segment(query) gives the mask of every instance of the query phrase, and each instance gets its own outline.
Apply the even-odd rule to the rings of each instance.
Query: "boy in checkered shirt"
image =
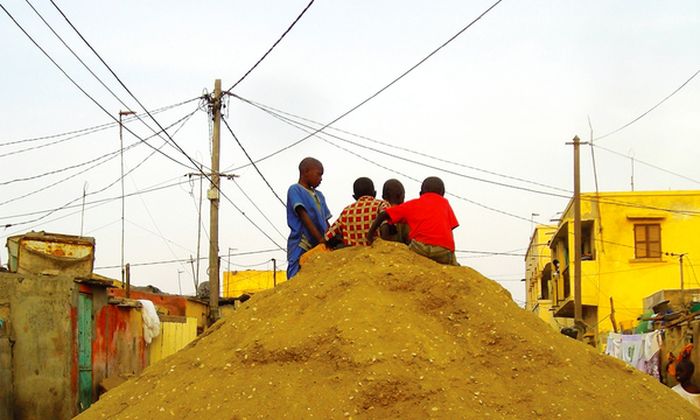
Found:
[[[343,246],[368,245],[367,238],[367,234],[372,224],[380,212],[388,208],[388,203],[382,200],[376,199],[376,192],[372,180],[365,177],[360,177],[354,182],[353,187],[355,202],[345,207],[338,218],[331,226],[325,234],[326,241],[330,241],[335,237],[342,237]]]

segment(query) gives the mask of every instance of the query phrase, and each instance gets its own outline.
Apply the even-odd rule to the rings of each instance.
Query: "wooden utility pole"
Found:
[[[583,319],[582,315],[581,292],[581,214],[580,191],[580,139],[576,135],[573,140],[574,152],[574,249],[574,313],[575,323],[580,324]]]
[[[124,287],[125,277],[125,267],[124,263],[125,255],[125,198],[124,175],[124,156],[123,133],[123,116],[134,115],[134,111],[123,111],[119,110],[119,129],[121,173],[120,181],[121,183],[121,275],[122,287]]]
[[[277,285],[277,270],[276,259],[274,258],[272,258],[273,268],[273,286],[276,287]]]
[[[130,298],[130,265],[128,262],[125,266],[125,282],[126,286],[125,291],[125,296],[126,298]]]
[[[580,192],[580,145],[585,143],[581,143],[579,137],[575,136],[570,144],[574,146],[574,195],[573,199],[574,215],[574,317],[575,325],[581,332],[585,332],[585,323],[583,322],[581,292],[581,215]],[[583,335],[579,333],[579,338]]]
[[[221,108],[221,80],[216,78],[213,95],[211,99],[211,108],[213,120],[212,143],[211,183],[208,193],[208,197],[210,201],[210,232],[209,255],[209,287],[210,291],[209,310],[209,321],[211,325],[219,319],[219,274],[218,219],[219,213],[220,179],[219,169],[220,155],[220,130]]]

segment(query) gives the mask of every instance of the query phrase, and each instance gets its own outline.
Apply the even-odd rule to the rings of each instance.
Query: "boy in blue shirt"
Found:
[[[291,279],[300,269],[299,259],[304,253],[320,243],[325,243],[324,234],[328,228],[331,215],[322,192],[315,190],[321,182],[324,170],[321,162],[314,158],[308,157],[299,162],[299,182],[289,187],[287,195],[287,222],[291,231],[287,244],[287,257],[288,261],[287,278]]]

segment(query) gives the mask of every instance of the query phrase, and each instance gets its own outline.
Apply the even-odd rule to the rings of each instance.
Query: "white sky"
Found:
[[[576,135],[589,140],[588,115],[598,136],[632,120],[677,88],[700,68],[700,3],[693,1],[510,1],[505,1],[414,72],[337,124],[338,128],[465,165],[567,189],[572,189],[572,150],[564,144]],[[242,96],[325,124],[381,88],[459,30],[489,6],[490,1],[317,1],[271,55],[234,91]],[[227,89],[265,52],[308,2],[298,1],[60,2],[63,11],[145,106],[153,109],[196,97],[220,78]],[[0,14],[3,64],[0,80],[0,143],[64,132],[109,122],[109,118],[66,79],[4,14]],[[533,221],[546,223],[565,207],[566,199],[501,187],[423,167],[336,141],[369,160],[413,177],[442,176],[449,192],[526,219],[510,217],[449,196],[461,225],[454,233],[458,249],[525,253]],[[700,181],[698,150],[700,80],[694,80],[663,105],[627,129],[601,140],[599,145]],[[126,198],[126,261],[134,263],[187,258],[196,253],[198,183]],[[408,198],[415,198],[420,185],[316,139],[310,139],[258,165],[281,197],[297,178],[297,163],[307,155],[316,156],[327,169],[321,187],[335,216],[352,200],[351,182],[359,176],[371,176],[378,191],[385,180],[395,176],[405,184]],[[42,215],[10,217],[30,212],[58,207],[81,196],[85,181],[90,193],[117,180],[120,172],[118,158],[78,175],[86,166],[33,180],[0,185],[1,203],[68,177],[66,181],[39,193],[0,205],[1,224],[22,222]],[[0,158],[0,182],[78,164],[119,149],[118,129],[112,128],[54,145]],[[304,134],[233,98],[228,106],[228,121],[254,159],[283,148]],[[34,38],[75,80],[115,116],[124,107],[100,86],[54,37],[24,1],[3,4]],[[245,213],[283,247],[288,233],[284,210],[251,167],[238,170],[238,183],[283,235],[276,232],[230,180],[221,187]],[[120,264],[120,205],[118,199],[85,211],[85,233],[97,239],[96,267]],[[276,248],[224,199],[221,214],[221,254]],[[524,258],[515,256],[478,256],[461,253],[459,261],[502,283],[520,304],[524,299]],[[64,39],[131,109],[140,109],[70,29],[48,1],[31,2]],[[188,170],[156,154],[126,178],[126,193],[184,179]],[[184,293],[194,291],[189,263],[132,267],[132,277],[135,284],[150,284],[177,293],[179,269]],[[630,160],[596,148],[599,185],[604,192],[630,189]],[[174,138],[192,157],[209,165],[208,122],[200,110]],[[54,213],[39,222],[2,229],[2,238],[32,229],[78,234],[82,222],[78,207]],[[698,182],[663,173],[638,163],[634,168],[636,190],[697,189]],[[341,133],[342,137],[465,175],[542,190],[547,189],[398,151]],[[225,128],[222,134],[222,168],[238,167],[248,162]],[[284,252],[233,257],[232,268],[271,268],[270,257],[284,263]],[[594,189],[590,150],[582,148],[582,190]],[[197,108],[196,101],[156,116],[165,126]],[[126,169],[134,168],[151,150],[141,144],[125,153]],[[48,143],[44,140],[0,148],[0,154]],[[118,183],[86,201],[119,196]],[[127,125],[144,137],[150,132],[136,121]],[[95,270],[118,279],[118,268]],[[184,157],[166,145],[164,152],[184,162]],[[202,256],[207,256],[207,239],[203,234]],[[125,132],[125,145],[138,141]],[[208,229],[208,207],[205,201],[204,222]],[[201,277],[206,280],[206,261],[202,262]]]

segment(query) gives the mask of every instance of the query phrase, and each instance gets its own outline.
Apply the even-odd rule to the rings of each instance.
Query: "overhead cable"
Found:
[[[4,11],[13,22],[25,35],[54,65],[70,82],[107,115],[116,122],[119,120],[114,116],[101,104],[78,84],[34,39],[19,23],[1,3],[0,8]],[[170,160],[189,169],[192,169],[185,164],[160,151],[158,152]],[[130,133],[153,149],[156,150],[153,146],[149,144],[139,136],[134,133],[131,129],[126,126],[124,128]],[[151,115],[148,111],[147,115]]]
[[[478,16],[443,43],[401,74],[386,85],[328,123],[313,132],[290,144],[257,160],[256,163],[266,160],[305,141],[318,133],[323,131],[331,125],[336,123],[361,107],[385,91],[410,73],[429,59],[439,51],[453,41],[488,13],[503,0],[499,0],[494,3]]]
[[[266,232],[251,219],[222,191],[218,185],[214,184],[210,176],[204,172],[200,165],[174,140],[142,103],[123,82],[119,77],[74,25],[70,20],[58,6],[54,0],[49,0],[52,4],[59,12],[69,25],[96,56],[124,89],[146,113],[149,117],[165,134],[173,145],[194,165],[194,169],[200,172],[223,197],[250,223],[259,231],[280,249],[284,249]]]
[[[670,170],[664,168],[638,159],[635,156],[634,162],[638,163],[671,175],[690,181],[697,184],[700,184],[700,180],[698,180]],[[593,147],[600,149],[624,158],[630,158],[627,155],[599,145],[597,144],[593,144]]]
[[[197,258],[186,258],[182,259],[165,260],[130,263],[130,267],[142,266],[157,265],[177,263],[188,262],[193,261]],[[231,257],[249,255],[253,255],[271,252],[276,252],[281,250],[275,248],[273,249],[268,249],[252,251],[243,252],[234,254],[230,254]],[[110,269],[120,268],[120,265],[113,265],[111,266],[103,266],[95,267],[95,270]],[[219,258],[229,257],[229,254],[219,255]],[[199,260],[204,260],[208,259],[208,257],[200,257]]]
[[[222,120],[228,130],[245,155],[246,157],[265,183],[270,190],[277,199],[282,205],[283,207],[287,207],[285,201],[281,199],[274,189],[260,170],[245,148],[240,141],[231,128],[226,119],[222,118]]]
[[[282,233],[269,218],[249,195],[245,191],[238,183],[234,178],[233,182],[240,191],[243,194],[259,213],[282,238],[286,240],[287,236]]]
[[[230,87],[227,91],[229,93],[243,81],[273,50],[291,30],[308,10],[314,2],[314,0],[311,0],[291,24],[273,44],[243,76]]]
[[[0,202],[0,206],[31,196],[56,186],[62,183],[75,178],[75,176],[85,173],[115,158],[119,155],[120,149],[115,152],[111,152],[107,154],[83,163],[29,177],[19,178],[1,183],[0,185],[5,185],[14,182],[24,181],[32,179],[36,179],[47,175],[54,174],[95,162],[94,164],[84,169],[45,186],[19,196],[13,197],[4,201]],[[192,113],[187,115],[169,126],[169,128],[179,123],[186,123],[189,118],[196,112],[196,110]],[[161,148],[152,151],[148,157],[129,171],[128,173],[132,172]],[[124,148],[124,150],[132,149],[143,142],[136,142]],[[149,139],[157,134],[153,134],[145,139]],[[72,201],[80,200],[81,196]],[[162,148],[166,143],[160,146]],[[87,195],[95,194],[93,192]],[[122,179],[120,178],[115,183]],[[114,183],[109,185],[114,185]]]
[[[23,143],[33,142],[41,140],[45,140],[77,134],[74,138],[100,131],[119,125],[119,122],[112,121],[112,122],[97,125],[81,129],[74,130],[66,132],[36,137],[8,141],[0,143],[0,147],[5,146]],[[165,106],[150,111],[151,113],[156,114],[178,107],[196,100],[200,100],[202,97],[196,97],[178,103]],[[127,123],[131,120],[136,119],[135,115],[123,118],[123,123]],[[146,115],[143,112],[141,116]]]
[[[602,139],[617,133],[628,127],[641,119],[653,111],[673,96],[682,89],[700,73],[700,68],[694,74],[681,85],[676,89],[652,107],[631,121],[616,129],[612,131],[600,136],[593,139],[595,141]]]
[[[346,139],[342,137],[326,132],[325,131],[324,135],[337,139],[355,146],[391,157],[400,160],[463,178],[508,188],[549,196],[569,199],[571,196],[524,187],[472,176],[464,174],[441,167],[401,156],[379,149]],[[314,127],[308,125],[297,121],[294,121],[284,116],[263,108],[258,108],[284,122],[292,122],[308,129],[307,132],[314,130]]]
[[[419,183],[423,182],[422,181],[414,177],[382,164],[376,162],[362,155],[337,144],[323,137],[327,135],[327,133],[321,133],[317,132],[312,135],[316,135],[319,139],[337,148],[353,155],[371,164]],[[490,211],[532,223],[531,219],[519,215],[495,208],[450,192],[446,192],[446,195],[448,195]],[[279,116],[275,116],[275,118],[281,118],[287,123],[302,131],[308,132],[311,131],[293,122],[284,120],[284,117]]]
[[[328,129],[353,136],[354,137],[369,141],[373,143],[399,150],[445,163],[508,179],[539,186],[568,193],[572,193],[572,191],[567,189],[538,182],[522,178],[504,174],[449,160],[387,142],[380,141],[369,137],[331,126]],[[323,123],[278,109],[261,103],[244,98],[236,94],[232,94],[232,96],[250,105],[262,110],[270,110],[283,115],[305,121],[319,126],[323,126]]]
[[[5,230],[9,227],[26,224],[34,223],[47,217],[56,212],[66,208],[75,202],[85,197],[85,196],[98,194],[106,190],[114,185],[125,177],[133,172],[146,162],[149,159],[158,151],[169,142],[164,141],[161,146],[153,151],[140,162],[128,171],[106,186],[100,189],[78,197],[69,201],[65,204],[51,210],[45,214],[36,218],[27,221],[11,223],[5,225]],[[70,178],[65,178],[57,182],[38,190],[20,197],[17,197],[11,200],[0,203],[0,205],[6,204],[7,202],[17,200],[44,190],[68,179],[72,179],[77,174],[73,174]],[[187,121],[194,113],[193,111],[182,123],[175,133],[184,126]],[[93,167],[90,167],[78,173],[86,172]],[[129,147],[137,146],[137,142]],[[104,163],[103,161],[98,164]]]

